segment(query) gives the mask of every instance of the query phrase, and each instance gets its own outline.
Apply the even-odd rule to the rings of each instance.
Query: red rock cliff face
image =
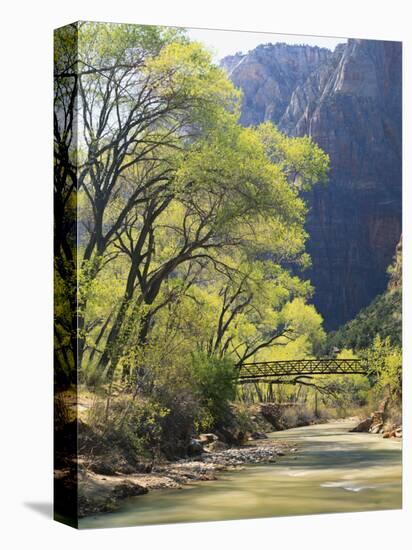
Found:
[[[271,120],[289,135],[310,135],[331,157],[330,179],[327,186],[314,188],[307,196],[309,207],[307,227],[310,236],[308,247],[313,266],[309,276],[316,289],[315,304],[324,317],[327,329],[335,328],[352,318],[378,294],[386,288],[388,267],[401,234],[401,43],[350,39],[347,44],[339,45],[333,53],[328,50],[306,46],[261,46],[245,55],[226,58],[222,63],[233,82],[243,90],[244,97],[241,122],[247,125]]]

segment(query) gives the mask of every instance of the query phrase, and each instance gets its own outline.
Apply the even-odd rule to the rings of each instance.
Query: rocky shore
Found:
[[[296,453],[297,449],[285,443],[264,438],[248,443],[242,446],[228,448],[211,434],[205,434],[211,436],[212,441],[205,441],[203,452],[195,456],[171,462],[160,463],[152,467],[150,472],[127,474],[105,475],[96,473],[81,464],[79,468],[79,516],[83,517],[101,512],[106,512],[115,510],[123,499],[132,496],[143,495],[149,491],[158,489],[173,488],[177,489],[188,483],[200,481],[216,481],[218,472],[240,469],[249,464],[272,463],[285,454]]]
[[[383,438],[392,438],[390,437],[402,438],[403,433],[402,430],[402,426],[399,421],[400,414],[394,414],[394,405],[387,399],[381,403],[378,410],[374,411],[371,415],[361,420],[351,431],[354,432],[366,432],[374,434],[383,434]]]
[[[56,461],[55,488],[58,494],[72,497],[59,500],[65,504],[60,511],[62,517],[82,517],[115,510],[125,498],[144,494],[152,490],[171,488],[177,489],[191,482],[215,480],[219,472],[242,468],[247,465],[274,462],[284,454],[296,453],[296,449],[285,443],[267,437],[266,433],[327,421],[323,418],[316,417],[303,406],[288,404],[263,403],[250,405],[246,408],[237,404],[233,406],[232,413],[226,424],[216,429],[214,433],[198,434],[185,442],[183,451],[180,455],[176,452],[169,456],[161,451],[155,459],[149,459],[147,455],[131,453],[129,448],[103,436],[95,426],[87,422],[87,416],[67,426],[67,433],[62,433],[69,440],[75,433],[79,443],[79,455],[64,454]],[[75,510],[72,504],[78,502]]]

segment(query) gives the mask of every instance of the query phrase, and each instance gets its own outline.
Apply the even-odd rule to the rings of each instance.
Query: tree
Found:
[[[68,255],[66,243],[59,237],[68,233],[63,212],[70,198],[75,211],[77,202],[87,213],[79,232],[83,248],[81,264],[83,286],[79,295],[74,297],[79,307],[72,307],[78,329],[72,342],[72,351],[78,363],[82,362],[86,333],[84,313],[87,305],[88,285],[106,262],[112,260],[113,250],[108,252],[132,210],[139,204],[151,205],[154,197],[168,201],[170,178],[178,151],[205,129],[211,109],[230,109],[237,94],[219,70],[211,65],[208,54],[198,46],[189,44],[180,31],[146,26],[79,23],[60,34],[56,46],[55,101],[56,106],[55,129],[56,170],[55,175],[57,256],[64,250],[64,258]],[[70,283],[71,289],[76,289],[77,258],[69,258],[75,277]],[[120,200],[122,204],[114,214],[113,203]],[[130,183],[130,172],[133,167],[134,177]],[[78,191],[87,198],[77,197]],[[66,280],[73,279],[62,273]],[[159,213],[155,207],[153,217]]]
[[[152,203],[134,209],[113,247],[130,261],[125,294],[107,339],[107,344],[100,363],[103,368],[111,361],[110,376],[115,368],[123,349],[122,331],[129,336],[128,312],[140,314],[140,330],[136,344],[143,343],[155,313],[163,302],[155,303],[163,284],[183,264],[196,262],[210,265],[214,271],[224,276],[235,293],[237,273],[249,289],[253,278],[248,272],[254,257],[269,254],[271,259],[266,268],[267,286],[280,286],[282,269],[270,272],[269,266],[276,262],[305,263],[304,244],[306,236],[303,226],[305,207],[296,190],[291,187],[282,171],[268,158],[259,133],[252,129],[242,129],[230,118],[222,129],[217,122],[214,132],[190,145],[182,158],[182,162],[175,174],[174,193],[166,198],[161,194],[158,201],[152,196]],[[253,356],[262,345],[255,350],[251,342],[244,358]],[[136,323],[136,315],[131,315],[130,322]],[[229,287],[223,292],[228,299]],[[237,313],[245,307],[238,304]],[[273,341],[276,336],[270,335],[268,340]]]
[[[281,305],[296,296],[308,296],[308,286],[287,274],[287,265],[308,263],[304,248],[306,236],[304,228],[305,205],[298,192],[326,178],[328,157],[307,138],[287,138],[271,125],[246,129],[238,125],[239,95],[222,71],[211,63],[210,55],[197,43],[190,43],[181,31],[123,25],[87,24],[77,26],[78,57],[63,55],[56,72],[57,94],[63,105],[67,97],[60,93],[62,85],[71,86],[70,104],[75,115],[56,125],[56,147],[68,154],[70,144],[67,137],[73,130],[76,116],[78,156],[71,161],[75,175],[72,186],[79,219],[80,258],[75,261],[79,283],[76,293],[77,363],[96,364],[97,370],[111,380],[120,361],[134,349],[148,344],[148,336],[162,317],[164,308],[175,309],[173,302],[181,304],[188,293],[203,293],[205,273],[210,278],[209,291],[216,293],[221,309],[216,332],[210,345],[217,354],[240,353],[239,360],[248,359],[286,333],[289,328],[278,323]],[[242,328],[242,323],[257,334],[236,343],[229,333]],[[299,291],[281,287],[288,280],[288,284],[303,287]]]
[[[54,294],[55,310],[54,327],[55,383],[60,388],[66,388],[77,381],[77,258],[77,131],[77,114],[76,109],[78,89],[76,76],[68,78],[57,76],[67,67],[76,66],[78,41],[77,30],[74,25],[55,31],[55,51],[54,62],[56,72],[54,82]]]
[[[391,344],[389,336],[383,340],[378,334],[371,345],[366,352],[367,359],[370,366],[370,375],[375,378],[375,382],[379,390],[385,392],[395,400],[400,402],[402,398],[402,353],[399,347]]]

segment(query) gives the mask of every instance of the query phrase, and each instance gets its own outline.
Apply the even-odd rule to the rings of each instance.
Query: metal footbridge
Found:
[[[287,377],[310,377],[316,375],[351,375],[358,374],[367,375],[369,371],[368,363],[364,360],[358,359],[332,359],[308,359],[245,363],[240,366],[237,375],[237,382],[241,384],[243,383],[263,381],[272,382]]]

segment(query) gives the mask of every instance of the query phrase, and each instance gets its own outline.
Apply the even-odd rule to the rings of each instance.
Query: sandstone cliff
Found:
[[[315,188],[307,197],[310,209],[306,226],[310,236],[308,248],[313,264],[309,276],[316,289],[315,304],[324,317],[327,329],[336,328],[353,317],[385,289],[387,282],[387,269],[401,234],[401,44],[396,42],[364,40],[350,40],[345,44],[339,44],[333,52],[323,48],[280,44],[260,46],[246,55],[237,54],[224,59],[222,63],[235,85],[241,88],[244,94],[241,123],[249,125],[271,120],[289,135],[310,135],[331,157],[330,180],[328,186]]]

